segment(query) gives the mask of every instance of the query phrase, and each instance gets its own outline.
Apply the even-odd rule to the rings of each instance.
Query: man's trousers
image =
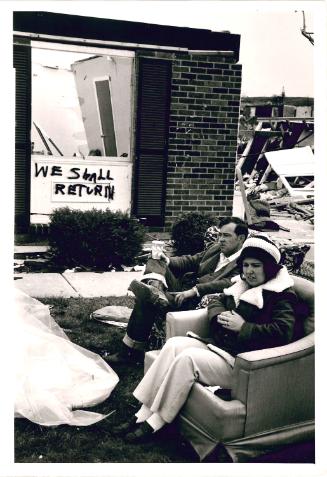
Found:
[[[142,350],[146,349],[149,336],[153,325],[159,313],[157,307],[143,299],[136,298],[135,304],[127,326],[126,334],[123,339],[124,343],[131,348]],[[156,279],[162,282],[166,288],[165,292],[169,301],[172,302],[172,295],[168,292],[178,292],[191,287],[195,284],[195,277],[185,277],[177,278],[172,272],[163,260],[158,260],[150,259],[147,263],[145,271],[141,280]],[[196,298],[188,301],[180,310],[190,309],[194,309],[200,299]],[[177,309],[173,304],[166,311],[171,311]]]

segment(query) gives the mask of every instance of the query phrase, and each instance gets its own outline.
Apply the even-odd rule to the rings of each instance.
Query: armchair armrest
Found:
[[[263,368],[265,367],[283,363],[289,361],[311,354],[313,352],[314,344],[314,332],[296,341],[283,346],[247,352],[241,353],[237,356],[235,369],[240,368],[250,370]]]
[[[234,370],[232,392],[233,399],[238,399],[247,406],[247,415],[245,435],[249,435],[271,429],[312,419],[314,415],[314,333],[285,346],[239,354],[236,358]]]
[[[174,336],[185,336],[187,331],[192,331],[203,337],[208,336],[209,326],[207,311],[206,307],[205,309],[193,310],[186,311],[172,312],[167,313],[166,318],[166,340]]]

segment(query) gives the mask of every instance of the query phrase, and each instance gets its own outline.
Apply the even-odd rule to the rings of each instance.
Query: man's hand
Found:
[[[164,252],[161,252],[159,257],[160,261],[161,259],[166,262],[166,263],[168,266],[170,262],[170,258],[167,255],[166,256]]]
[[[175,304],[178,306],[176,307],[181,307],[184,301],[189,298],[196,296],[196,292],[193,288],[182,292],[179,292],[175,294]]]
[[[219,323],[225,328],[232,331],[239,332],[242,326],[245,321],[242,317],[242,316],[237,313],[233,311],[226,311],[216,316],[218,317],[217,318],[217,322]]]

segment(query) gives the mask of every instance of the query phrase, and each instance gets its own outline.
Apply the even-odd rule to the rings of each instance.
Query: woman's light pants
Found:
[[[166,424],[172,422],[184,404],[194,383],[199,382],[205,385],[218,385],[224,388],[230,389],[232,380],[232,367],[221,357],[208,349],[206,345],[195,339],[187,337],[173,337],[166,342],[159,355],[134,391],[134,396],[153,413],[157,413]]]

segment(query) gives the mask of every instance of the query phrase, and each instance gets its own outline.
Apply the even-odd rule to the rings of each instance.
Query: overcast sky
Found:
[[[313,96],[313,45],[299,32],[303,24],[302,9],[306,14],[307,31],[314,32],[314,9],[317,2],[246,2],[239,2],[218,0],[204,1],[123,1],[72,1],[32,2],[26,1],[11,2],[14,10],[39,10],[125,20],[198,28],[204,28],[216,31],[226,30],[241,35],[240,62],[243,66],[243,76],[242,95],[254,96],[280,94],[284,86],[287,96]]]

